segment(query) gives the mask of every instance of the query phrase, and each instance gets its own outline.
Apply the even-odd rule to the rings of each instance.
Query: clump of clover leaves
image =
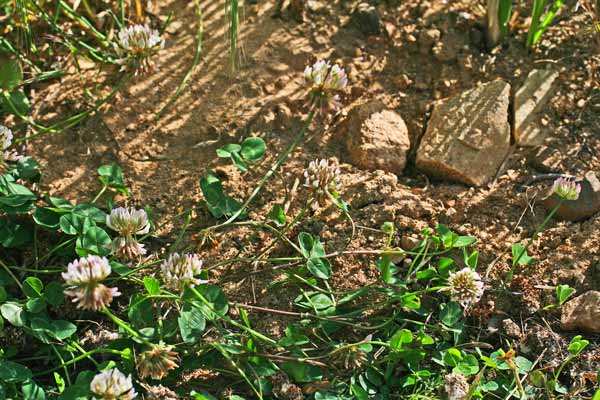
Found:
[[[241,145],[239,144],[227,144],[216,150],[217,156],[221,158],[230,158],[232,162],[239,170],[244,172],[248,171],[249,166],[259,161],[264,156],[266,149],[266,145],[263,139],[259,137],[249,137],[244,140]]]
[[[24,116],[28,114],[30,110],[29,100],[24,92],[20,87],[23,82],[23,72],[20,63],[15,60],[7,60],[4,62],[0,62],[0,111],[7,114],[15,114],[20,116]]]

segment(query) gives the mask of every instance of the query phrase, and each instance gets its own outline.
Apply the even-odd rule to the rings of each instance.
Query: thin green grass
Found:
[[[228,35],[229,43],[230,63],[232,75],[236,71],[239,66],[239,39],[240,17],[240,5],[239,0],[226,0],[225,5],[225,13],[228,18]]]

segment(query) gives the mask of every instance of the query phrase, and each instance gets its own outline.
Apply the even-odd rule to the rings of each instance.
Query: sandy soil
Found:
[[[230,194],[239,199],[245,198],[272,160],[288,145],[306,114],[302,73],[306,63],[325,57],[346,66],[351,80],[344,97],[345,109],[331,121],[314,123],[309,138],[280,172],[287,184],[300,175],[305,165],[314,158],[337,158],[342,164],[344,186],[343,198],[353,206],[352,214],[360,228],[349,249],[379,248],[385,237],[360,227],[377,228],[385,221],[394,221],[398,230],[394,245],[408,246],[424,228],[443,223],[460,233],[477,237],[481,272],[491,279],[509,268],[511,244],[526,241],[546,215],[538,204],[552,181],[523,185],[536,171],[528,160],[531,149],[515,148],[492,184],[478,189],[429,179],[413,167],[412,160],[402,177],[375,171],[362,171],[347,163],[341,123],[352,104],[377,97],[402,115],[408,126],[414,149],[419,142],[433,102],[499,77],[518,87],[532,69],[551,65],[560,71],[558,90],[542,114],[549,136],[546,144],[556,151],[558,171],[581,176],[588,170],[600,171],[600,102],[593,95],[600,77],[594,66],[598,61],[585,17],[565,12],[530,55],[524,48],[526,19],[520,15],[507,45],[490,53],[482,48],[478,21],[483,21],[483,8],[458,1],[444,7],[441,1],[407,1],[396,7],[379,7],[385,30],[380,36],[366,37],[348,24],[351,6],[327,1],[316,2],[303,24],[284,14],[283,18],[272,18],[275,0],[246,6],[242,32],[242,62],[239,71],[230,72],[227,40],[223,30],[224,12],[221,2],[202,0],[205,31],[202,60],[187,89],[157,122],[154,115],[164,105],[191,65],[195,46],[196,22],[193,3],[186,0],[165,0],[155,14],[162,16],[173,10],[173,25],[168,29],[166,49],[160,54],[160,73],[135,81],[108,107],[68,133],[31,142],[26,151],[43,163],[45,186],[53,195],[82,200],[99,189],[95,169],[104,163],[120,163],[133,194],[128,203],[154,207],[161,238],[175,237],[182,222],[173,216],[190,207],[199,206],[189,229],[189,245],[196,246],[195,232],[216,222],[202,207],[199,178],[209,170],[218,172]],[[518,295],[508,302],[490,297],[480,310],[482,321],[487,323],[491,316],[509,316],[521,326],[530,327],[532,311],[550,302],[554,284],[567,283],[582,291],[600,284],[600,214],[580,223],[552,221],[529,251],[539,262],[518,273],[512,288]],[[280,271],[266,271],[248,276],[238,273],[255,267],[248,265],[233,265],[230,270],[212,271],[233,299],[286,309],[292,307],[293,290],[286,287],[265,291],[282,276]],[[81,89],[110,78],[90,74],[89,82],[67,76],[63,82],[40,88],[35,105],[41,118],[51,119],[87,104]],[[215,155],[215,148],[250,136],[260,136],[268,143],[268,155],[263,164],[244,175]],[[350,232],[350,225],[335,209],[305,216],[290,237],[303,230],[321,235],[330,251],[343,246]],[[235,255],[254,254],[269,236],[241,228],[223,233],[215,249],[201,249],[209,264]],[[372,259],[358,256],[335,260],[333,286],[338,290],[359,287],[378,278]],[[423,46],[419,33],[433,27],[441,30],[450,61],[442,62]],[[285,189],[281,180],[274,179],[255,204],[251,217],[265,215],[274,201],[281,201]],[[267,321],[271,335],[279,334],[277,321]],[[557,318],[548,325],[558,329]]]

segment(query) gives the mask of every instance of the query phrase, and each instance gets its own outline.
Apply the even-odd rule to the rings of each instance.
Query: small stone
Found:
[[[316,13],[323,12],[326,8],[325,4],[321,1],[312,0],[308,0],[306,3],[306,7],[309,12]]]
[[[522,332],[520,327],[513,320],[509,318],[502,320],[502,329],[504,333],[508,336],[515,338],[519,338],[522,336]]]
[[[401,90],[403,90],[408,89],[411,85],[412,87],[413,81],[405,74],[401,74],[401,75],[394,79],[394,81],[398,86]]]
[[[584,179],[577,182],[581,185],[581,191],[577,200],[565,200],[555,214],[557,218],[570,221],[581,221],[589,218],[600,211],[600,180],[595,172],[591,171],[585,174]],[[558,195],[552,194],[540,202],[548,212],[558,204],[559,200]]]
[[[274,82],[268,82],[270,83],[266,83],[263,87],[264,92],[267,94],[274,94],[277,90]]]
[[[433,46],[439,41],[441,36],[441,32],[437,29],[431,28],[433,29],[426,29],[421,31],[418,38],[419,48],[421,54],[426,55],[430,52]]]
[[[406,251],[412,251],[420,242],[420,241],[417,237],[404,235],[401,240],[400,244],[402,249]]]
[[[530,72],[521,88],[516,92],[514,102],[514,138],[516,143],[521,146],[536,146],[542,144],[546,136],[546,131],[541,128],[539,122],[538,114],[554,94],[554,83],[558,76],[558,72],[550,69],[540,70],[535,69]]]
[[[348,117],[346,146],[352,162],[362,169],[381,170],[397,174],[401,174],[406,164],[408,152],[410,148],[410,140],[405,122],[400,115],[391,110],[387,110],[384,104],[380,100],[376,100],[356,106],[350,111]]]
[[[563,329],[568,330],[581,330],[593,333],[600,333],[600,291],[587,291],[587,292],[566,302],[562,307],[561,324]]]
[[[381,34],[381,22],[379,14],[376,8],[367,3],[363,2],[356,7],[351,16],[350,23],[354,26],[366,36]]]
[[[508,120],[510,85],[503,81],[499,80],[487,83],[446,100],[435,106],[417,153],[416,166],[423,171],[439,177],[475,186],[483,185],[492,179],[508,153],[510,142],[510,130]]]
[[[398,32],[395,24],[389,23],[390,22],[385,22],[384,24],[384,28],[386,33],[389,38],[393,38],[397,36]]]

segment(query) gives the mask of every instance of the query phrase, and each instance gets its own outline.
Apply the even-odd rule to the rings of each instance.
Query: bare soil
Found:
[[[344,97],[345,108],[333,120],[314,122],[309,138],[281,169],[282,179],[272,179],[259,197],[249,217],[262,219],[274,202],[283,200],[286,186],[302,174],[304,166],[315,158],[335,158],[342,163],[344,189],[341,196],[353,206],[352,215],[360,229],[348,249],[378,249],[386,238],[365,228],[378,229],[384,221],[393,221],[399,231],[393,245],[406,248],[418,238],[422,229],[442,223],[459,233],[476,237],[480,256],[479,271],[490,280],[509,270],[511,244],[527,241],[547,214],[537,203],[545,196],[551,180],[524,185],[537,171],[529,160],[532,149],[514,147],[493,183],[480,189],[431,179],[414,169],[414,154],[434,102],[493,79],[506,79],[515,91],[532,69],[551,66],[560,72],[558,90],[540,115],[549,135],[546,145],[555,150],[557,172],[582,176],[588,170],[600,171],[600,112],[598,58],[586,17],[566,9],[532,52],[525,50],[526,15],[518,15],[506,44],[490,52],[483,47],[481,24],[485,9],[468,1],[413,0],[395,7],[378,6],[384,29],[380,35],[367,37],[350,24],[351,2],[313,1],[302,24],[284,12],[281,18],[272,18],[276,1],[258,1],[256,5],[247,5],[241,31],[242,61],[239,69],[231,73],[223,5],[219,1],[203,0],[204,34],[202,60],[185,91],[158,121],[154,116],[167,101],[191,65],[194,53],[197,24],[193,2],[182,0],[164,0],[154,13],[164,18],[172,10],[174,23],[167,31],[167,45],[160,55],[158,74],[136,79],[106,108],[67,133],[29,142],[26,152],[43,163],[45,188],[53,195],[81,201],[100,189],[95,170],[101,165],[115,162],[121,165],[133,196],[125,201],[132,205],[150,205],[154,210],[160,239],[173,239],[184,222],[176,214],[197,206],[187,239],[190,246],[199,247],[195,232],[216,222],[202,206],[199,180],[209,169],[218,172],[231,196],[244,200],[272,161],[291,141],[306,114],[302,71],[307,64],[320,57],[341,63],[349,71],[350,83]],[[505,299],[489,295],[475,313],[493,331],[494,320],[509,318],[530,332],[559,330],[558,316],[533,330],[532,312],[553,301],[553,286],[566,282],[580,292],[597,287],[600,282],[600,214],[580,223],[552,221],[529,250],[538,262],[518,272],[511,289],[518,295]],[[412,156],[402,177],[379,171],[363,171],[347,163],[342,122],[350,106],[375,97],[402,115],[411,134]],[[210,272],[234,300],[265,306],[291,310],[296,291],[283,285],[267,292],[284,272],[246,264],[237,264]],[[95,89],[97,82],[116,84],[113,77],[88,73],[86,81],[68,75],[62,82],[40,87],[33,102],[40,120],[49,120],[72,113],[88,103],[81,88]],[[256,254],[272,236],[243,227],[220,233],[215,248],[199,248],[208,265],[232,257]],[[320,235],[330,252],[344,247],[351,232],[349,223],[337,210],[330,208],[305,216],[289,238],[304,230]],[[238,142],[249,136],[262,136],[268,144],[268,158],[248,173],[240,173],[226,160],[216,158],[215,150],[224,144]],[[334,263],[334,290],[357,288],[378,279],[378,272],[370,256],[339,257]],[[421,32],[433,28],[440,30],[444,63],[422,41]],[[257,321],[275,337],[285,325],[261,316]],[[300,200],[293,203],[291,214],[300,209]],[[277,247],[273,254],[286,255],[284,247]]]

